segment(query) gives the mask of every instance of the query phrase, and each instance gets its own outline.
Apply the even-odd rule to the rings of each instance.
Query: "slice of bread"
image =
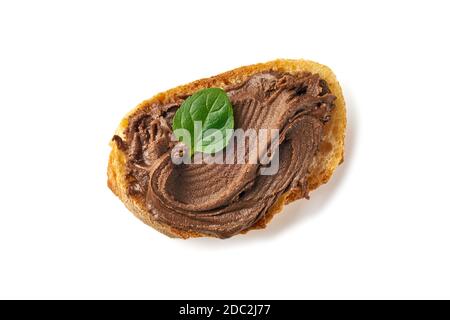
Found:
[[[346,124],[346,115],[345,102],[339,83],[330,68],[315,62],[306,60],[291,60],[281,59],[268,62],[245,66],[226,72],[210,78],[201,79],[169,90],[158,94],[152,98],[144,101],[123,118],[115,134],[125,140],[124,131],[128,124],[129,117],[139,110],[145,108],[147,109],[156,104],[166,104],[175,101],[177,97],[190,95],[201,89],[209,87],[223,87],[241,82],[254,74],[269,70],[292,73],[302,71],[318,74],[322,79],[326,81],[332,94],[336,95],[335,107],[332,112],[331,119],[325,126],[321,144],[312,164],[309,169],[310,173],[308,180],[309,191],[312,191],[329,180],[337,166],[343,162],[344,150],[344,143]],[[116,194],[133,214],[145,223],[166,235],[172,237],[185,238],[205,236],[211,236],[205,234],[188,232],[166,225],[154,220],[147,209],[143,199],[130,197],[127,193],[128,186],[125,176],[126,156],[118,147],[115,142],[110,142],[111,150],[107,172],[109,188]],[[274,215],[282,210],[284,205],[300,198],[300,190],[294,189],[282,195],[269,210],[264,218],[248,229],[241,233],[245,233],[252,229],[264,228]]]

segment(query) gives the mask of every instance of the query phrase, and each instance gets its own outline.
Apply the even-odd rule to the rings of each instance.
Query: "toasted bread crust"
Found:
[[[270,70],[291,73],[301,71],[306,71],[317,74],[326,81],[332,93],[337,97],[330,121],[324,127],[323,140],[310,168],[310,175],[308,179],[308,191],[312,191],[329,180],[337,166],[343,162],[344,152],[344,144],[346,124],[346,115],[345,102],[339,83],[330,68],[315,62],[306,60],[291,60],[281,59],[268,62],[245,66],[208,78],[198,80],[185,85],[179,86],[156,95],[140,104],[123,118],[115,134],[124,138],[124,131],[128,125],[128,118],[139,110],[151,108],[154,104],[165,104],[175,101],[179,97],[190,95],[201,89],[209,87],[223,87],[241,82],[256,73]],[[127,191],[128,185],[125,177],[126,155],[117,147],[116,143],[110,142],[111,150],[107,172],[109,188],[117,195],[131,212],[142,221],[164,234],[171,237],[185,238],[206,236],[211,237],[211,235],[184,231],[154,220],[148,211],[143,200],[128,196]],[[268,224],[275,214],[281,211],[284,205],[300,198],[301,194],[300,190],[294,189],[282,195],[268,211],[264,218],[250,228],[243,231],[245,233],[250,230],[263,228]]]

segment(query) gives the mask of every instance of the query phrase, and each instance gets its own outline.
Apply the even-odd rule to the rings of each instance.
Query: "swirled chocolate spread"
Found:
[[[145,202],[149,212],[155,220],[179,230],[202,233],[223,238],[229,237],[247,229],[263,218],[281,195],[294,188],[300,190],[301,197],[308,197],[308,171],[322,139],[323,126],[330,118],[335,98],[330,92],[326,82],[316,74],[306,73],[289,74],[270,71],[253,75],[241,83],[224,88],[233,106],[235,129],[279,129],[279,169],[275,175],[260,175],[261,165],[252,163],[230,164],[199,163],[201,164],[174,164],[171,160],[171,151],[175,144],[171,140],[173,118],[177,109],[186,97],[180,97],[179,101],[165,105],[155,105],[147,110],[142,110],[131,116],[125,133],[125,140],[115,135],[113,139],[121,150],[128,156],[126,165],[129,197],[138,197]]]

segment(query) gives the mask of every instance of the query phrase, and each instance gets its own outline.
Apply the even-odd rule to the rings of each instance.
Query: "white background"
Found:
[[[449,128],[450,124],[449,79],[450,70],[448,36],[450,11],[446,1],[239,1],[163,1],[0,1],[0,108],[1,112],[0,203],[0,298],[422,298],[450,298]],[[168,88],[244,65],[270,60],[276,58],[307,58],[329,65],[335,72],[342,85],[348,107],[348,132],[345,164],[338,169],[330,182],[312,194],[310,201],[300,201],[288,206],[264,231],[256,231],[224,241],[213,239],[176,240],[167,238],[138,221],[106,187],[106,170],[110,139],[121,118],[140,101]]]

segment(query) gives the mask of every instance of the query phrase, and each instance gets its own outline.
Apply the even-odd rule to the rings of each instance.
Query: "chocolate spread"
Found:
[[[225,88],[233,107],[235,128],[249,129],[276,128],[280,133],[279,158],[279,171],[274,175],[260,175],[259,164],[174,164],[171,160],[171,149],[175,146],[170,138],[173,117],[177,109],[186,97],[182,97],[174,103],[163,105],[155,105],[147,110],[142,110],[130,117],[124,140],[116,135],[113,139],[127,155],[127,168],[128,194],[132,197],[138,197],[145,202],[149,212],[155,220],[179,230],[202,233],[224,238],[234,235],[250,227],[259,221],[282,194],[294,188],[300,190],[302,197],[307,197],[307,187],[308,170],[321,141],[323,126],[330,119],[331,111],[334,106],[335,96],[331,94],[326,82],[316,74],[304,73],[289,74],[270,71],[253,75],[242,83]]]

